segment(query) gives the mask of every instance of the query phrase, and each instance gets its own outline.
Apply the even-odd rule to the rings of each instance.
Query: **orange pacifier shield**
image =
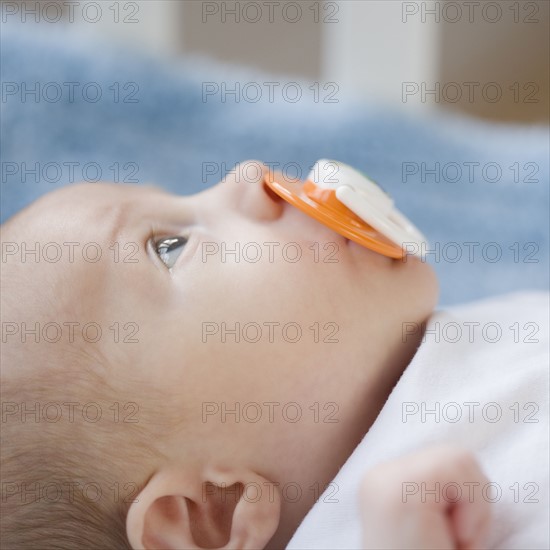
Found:
[[[264,179],[265,184],[279,196],[311,217],[345,237],[363,246],[381,254],[393,258],[402,258],[405,254],[401,236],[389,225],[397,223],[392,218],[393,201],[375,184],[368,179],[369,185],[375,185],[377,189],[370,203],[363,184],[357,180],[357,175],[364,179],[364,176],[350,167],[341,163],[323,160],[318,162],[305,183],[288,181],[282,174],[269,172]],[[333,177],[328,183],[318,176],[315,184],[313,174],[319,174],[319,166],[330,164]],[[374,227],[356,213],[363,213],[379,227]],[[341,196],[353,210],[344,204],[340,198]],[[374,203],[376,210],[370,213]],[[406,234],[407,239],[412,238],[411,234]],[[419,232],[416,236],[422,237]]]

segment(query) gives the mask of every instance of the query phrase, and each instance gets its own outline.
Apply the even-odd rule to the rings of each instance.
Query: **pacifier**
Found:
[[[264,178],[265,184],[275,193],[289,203],[341,235],[363,246],[381,254],[393,258],[401,258],[410,252],[420,256],[428,243],[422,234],[395,206],[392,198],[378,185],[362,173],[343,163],[337,161],[322,159],[316,163],[304,183],[288,181],[279,174],[269,171]]]

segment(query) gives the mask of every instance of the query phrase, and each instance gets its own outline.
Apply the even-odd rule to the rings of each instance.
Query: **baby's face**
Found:
[[[199,442],[185,456],[198,456],[214,447],[216,455],[249,456],[274,468],[299,469],[303,460],[289,461],[289,455],[316,454],[318,462],[339,463],[351,452],[349,441],[360,436],[356,416],[371,402],[376,406],[376,383],[386,392],[396,373],[387,377],[379,370],[410,356],[410,345],[402,343],[402,323],[425,321],[437,301],[437,284],[430,266],[416,260],[394,261],[348,241],[265,190],[257,164],[240,166],[219,185],[193,196],[174,196],[157,189],[111,185],[85,185],[69,187],[44,197],[16,219],[7,241],[59,244],[64,252],[60,261],[35,263],[28,255],[29,283],[55,305],[56,322],[99,323],[103,336],[97,344],[112,366],[112,378],[141,380],[145,394],[150,387],[173,397]],[[68,242],[76,243],[71,262]],[[99,261],[92,261],[98,249],[103,253]],[[18,260],[15,254],[7,263]]]

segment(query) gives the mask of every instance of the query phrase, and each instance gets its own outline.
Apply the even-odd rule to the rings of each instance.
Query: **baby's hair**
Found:
[[[64,353],[65,359],[70,361],[70,368],[58,369],[49,364],[51,357],[35,367],[35,375],[7,377],[2,380],[1,480],[2,484],[0,548],[5,549],[130,549],[125,525],[128,509],[153,472],[154,464],[161,464],[165,457],[160,449],[164,440],[175,427],[168,419],[171,411],[165,400],[147,393],[146,404],[139,398],[146,392],[128,380],[123,392],[107,383],[99,373],[101,368],[89,355]]]

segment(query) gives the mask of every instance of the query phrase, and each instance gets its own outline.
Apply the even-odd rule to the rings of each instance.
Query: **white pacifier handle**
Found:
[[[381,187],[361,173],[346,164],[333,160],[321,159],[314,166],[307,178],[321,188],[335,190],[336,198],[360,218],[387,238],[410,253],[421,256],[423,249],[427,246],[427,241],[423,234],[395,207],[393,199],[383,191]]]

